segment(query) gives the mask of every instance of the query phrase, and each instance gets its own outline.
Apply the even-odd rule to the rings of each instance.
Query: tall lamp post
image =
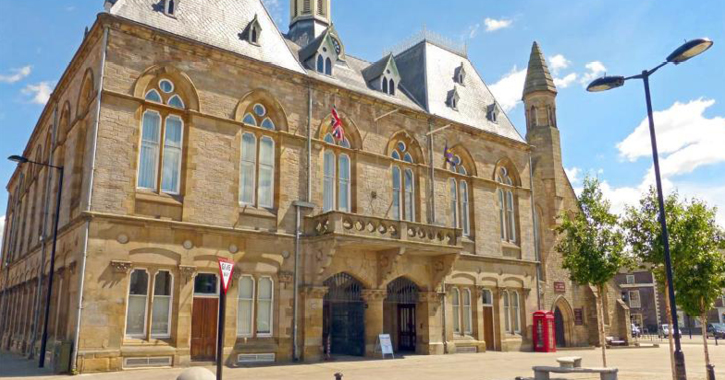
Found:
[[[36,165],[43,166],[55,169],[59,171],[59,178],[53,229],[53,237],[52,250],[50,260],[50,267],[48,279],[43,329],[39,359],[39,367],[43,368],[45,364],[45,360],[48,336],[48,327],[54,275],[55,262],[57,243],[60,208],[61,202],[63,183],[64,171],[63,167],[56,166],[39,162],[32,161],[22,156],[12,155],[8,159],[21,165],[26,163]]]
[[[618,76],[607,76],[594,80],[586,89],[590,92],[602,92],[623,86],[627,80],[642,79],[644,83],[649,124],[659,205],[660,219],[664,249],[666,272],[673,325],[670,331],[674,331],[675,349],[674,357],[677,380],[686,380],[686,371],[684,355],[681,345],[674,284],[668,232],[666,222],[664,201],[656,136],[651,98],[649,79],[656,71],[670,63],[678,65],[706,51],[713,45],[713,40],[702,38],[689,41],[682,45],[666,58],[666,61],[650,70],[645,70],[640,74],[628,77]]]

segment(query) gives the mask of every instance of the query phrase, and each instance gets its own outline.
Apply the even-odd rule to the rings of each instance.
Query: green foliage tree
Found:
[[[684,215],[679,221],[679,227],[682,238],[678,245],[681,250],[683,258],[674,269],[675,274],[674,281],[678,297],[678,306],[689,315],[698,316],[701,321],[704,344],[704,350],[707,368],[711,364],[707,340],[707,314],[714,306],[717,299],[721,297],[723,288],[725,288],[725,256],[721,250],[723,233],[715,221],[716,209],[710,208],[702,201],[694,200],[686,207]]]
[[[579,284],[593,286],[597,289],[597,304],[599,339],[602,350],[603,366],[607,366],[603,319],[603,297],[606,285],[628,261],[624,252],[624,237],[618,226],[618,217],[610,212],[611,205],[609,201],[604,198],[598,179],[587,177],[584,182],[584,189],[578,198],[580,211],[572,215],[566,213],[561,216],[561,224],[555,229],[561,238],[556,249],[563,254],[563,267],[569,271],[570,277],[573,281]]]

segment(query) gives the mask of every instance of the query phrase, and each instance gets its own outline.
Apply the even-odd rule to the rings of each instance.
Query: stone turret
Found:
[[[331,11],[331,0],[290,0],[290,14],[291,18],[288,36],[291,40],[301,46],[305,46],[321,34],[332,24]]]

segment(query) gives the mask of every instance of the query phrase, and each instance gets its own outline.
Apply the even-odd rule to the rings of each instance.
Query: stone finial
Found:
[[[528,67],[523,97],[531,93],[539,91],[548,91],[556,94],[557,90],[547,65],[544,55],[541,50],[538,42],[534,42],[533,44]]]
[[[127,261],[112,260],[110,264],[114,272],[114,273],[121,274],[128,274],[130,271],[132,267],[132,263]]]

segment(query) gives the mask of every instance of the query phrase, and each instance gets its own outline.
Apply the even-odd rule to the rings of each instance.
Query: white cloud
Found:
[[[25,95],[32,97],[31,102],[37,104],[43,105],[47,103],[52,93],[54,88],[54,84],[48,81],[44,81],[37,84],[29,84],[24,88],[20,91]]]
[[[17,82],[27,77],[31,74],[32,70],[32,66],[25,66],[21,68],[12,69],[10,70],[12,74],[6,75],[0,75],[0,83],[5,83],[12,84]]]
[[[463,36],[464,38],[473,39],[477,36],[480,29],[480,23],[476,23],[475,25],[471,25]]]
[[[6,216],[4,215],[2,216],[0,216],[0,247],[2,247],[3,240],[4,236],[5,228],[5,224]]]
[[[599,61],[594,61],[586,64],[585,66],[588,71],[581,77],[580,83],[585,86],[586,86],[592,81],[602,76],[607,70],[603,63]]]
[[[527,70],[523,69],[519,70],[515,65],[512,70],[503,76],[500,80],[489,87],[496,99],[504,110],[508,112],[516,107],[521,100],[525,82]]]
[[[575,73],[571,73],[562,78],[554,78],[554,83],[557,88],[562,89],[569,87],[572,83],[576,82],[578,75]]]
[[[510,27],[514,21],[507,19],[502,19],[498,20],[489,18],[485,18],[484,22],[487,32],[492,32]]]
[[[561,70],[567,69],[571,65],[571,61],[569,61],[566,57],[561,54],[559,54],[549,57],[549,61],[550,67],[552,71],[556,76]]]
[[[577,184],[579,183],[581,179],[580,177],[581,173],[581,169],[577,167],[572,167],[574,168],[565,168],[565,173],[566,171],[567,176],[572,184]]]
[[[700,167],[725,162],[725,118],[719,117],[707,118],[703,113],[715,104],[715,100],[701,98],[687,103],[677,102],[668,109],[654,113],[663,178],[690,173]],[[646,117],[635,130],[617,146],[621,156],[631,161],[635,161],[641,158],[651,157],[651,149],[648,119]]]

